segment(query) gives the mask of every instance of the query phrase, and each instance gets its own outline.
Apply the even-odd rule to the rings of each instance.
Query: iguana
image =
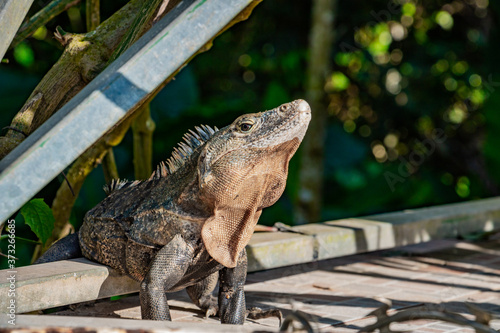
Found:
[[[111,267],[141,282],[140,289],[141,314],[143,319],[171,320],[166,293],[186,288],[194,303],[211,315],[218,314],[222,323],[243,324],[246,314],[244,290],[247,268],[247,258],[245,247],[249,241],[263,209],[275,203],[284,191],[289,162],[302,141],[311,118],[310,106],[303,100],[296,100],[265,112],[242,115],[230,125],[221,129],[203,126],[187,133],[166,163],[161,163],[149,179],[142,181],[113,181],[106,189],[108,196],[86,214],[79,233],[70,235],[55,243],[36,263],[73,258],[81,255]],[[212,294],[218,279],[219,283],[218,301]]]

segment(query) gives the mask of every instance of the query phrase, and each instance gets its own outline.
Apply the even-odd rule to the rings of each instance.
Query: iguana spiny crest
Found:
[[[209,125],[201,125],[201,127],[195,126],[195,131],[191,130],[187,133],[184,134],[183,138],[184,142],[181,141],[173,150],[171,157],[164,162],[160,162],[155,171],[150,176],[149,180],[157,179],[168,176],[184,165],[187,159],[193,152],[197,148],[204,144],[215,132],[220,130],[216,127],[211,128]],[[139,184],[140,180],[129,182],[131,181],[120,179],[113,179],[110,184],[104,185],[103,189],[107,195],[114,191],[127,186],[133,186]]]

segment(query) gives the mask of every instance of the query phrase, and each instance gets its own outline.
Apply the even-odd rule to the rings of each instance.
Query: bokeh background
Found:
[[[351,0],[334,2],[333,39],[324,81],[324,95],[321,100],[326,113],[323,161],[324,174],[317,174],[323,185],[319,221],[358,216],[498,196],[500,181],[500,154],[496,152],[500,142],[500,73],[499,2],[484,0]],[[269,109],[294,99],[306,97],[307,72],[310,61],[311,1],[265,0],[256,7],[248,20],[238,24],[217,38],[211,50],[196,57],[152,102],[151,110],[156,126],[154,137],[154,165],[166,159],[185,132],[199,123],[224,127],[241,114]],[[62,46],[52,37],[57,25],[70,32],[85,32],[85,4],[80,4],[60,15],[5,55],[9,62],[0,65],[0,126],[7,127],[39,81],[62,54]],[[271,225],[278,220],[291,225],[301,221],[294,216],[300,197],[301,159],[306,153],[301,149],[291,162],[287,189],[278,203],[264,211],[259,223]],[[105,183],[102,169],[98,166],[85,181],[71,216],[71,222],[77,229],[86,211],[104,198],[102,187]],[[122,143],[114,149],[120,177],[133,179],[132,135],[128,133]],[[61,175],[37,195],[50,206],[56,191],[63,180]],[[125,4],[125,0],[101,1],[101,15],[103,20]],[[34,244],[18,242],[19,265],[28,264]],[[17,236],[36,240],[36,236],[23,223],[22,216],[16,216]],[[42,8],[35,2],[29,16]]]

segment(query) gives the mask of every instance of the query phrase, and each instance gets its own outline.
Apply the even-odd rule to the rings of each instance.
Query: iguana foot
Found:
[[[265,310],[261,310],[263,309],[257,307],[253,307],[249,309],[247,309],[246,314],[248,319],[260,319],[272,317],[277,317],[279,320],[279,325],[281,328],[282,318],[282,314],[280,310],[275,308],[273,309]]]
[[[205,315],[205,319],[207,319],[212,316],[217,316],[218,314],[218,306],[216,305],[210,305],[206,310]]]

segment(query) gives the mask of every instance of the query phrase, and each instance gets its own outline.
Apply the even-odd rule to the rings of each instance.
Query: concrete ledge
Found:
[[[249,258],[249,271],[256,271],[365,252],[425,242],[435,239],[451,238],[476,232],[484,232],[500,229],[500,197],[483,200],[369,216],[362,218],[354,218],[300,226],[293,228],[304,234],[290,233],[256,233],[247,247]],[[138,283],[126,277],[118,275],[111,269],[84,259],[78,259],[18,268],[16,275],[16,312],[21,313],[121,294],[138,291]],[[3,269],[0,273],[0,294],[7,295],[9,288],[8,278],[11,272]],[[10,298],[4,296],[0,301],[0,313],[8,311],[7,306]]]
[[[314,260],[313,249],[313,238],[307,236],[290,233],[269,233],[255,233],[252,238],[247,247],[248,261],[248,271],[255,271],[313,261]]]
[[[273,268],[365,252],[386,249],[394,247],[421,243],[436,239],[453,238],[477,232],[484,232],[500,229],[500,198],[492,198],[463,203],[445,205],[369,216],[358,218],[352,218],[299,226],[292,228],[306,235],[291,233],[255,233],[246,249],[249,255],[249,271],[254,271]]]
[[[5,296],[0,297],[0,313],[8,312],[8,306],[11,299],[15,299],[16,312],[20,313],[49,308],[118,295],[139,291],[139,283],[126,276],[121,275],[112,269],[83,258],[78,259],[62,261],[16,268],[16,270],[0,270],[0,293]],[[15,298],[7,297],[10,287],[8,279],[11,275],[15,275]]]
[[[115,332],[174,332],[178,333],[197,332],[216,333],[221,332],[225,333],[238,332],[244,333],[257,332],[276,332],[271,329],[267,330],[258,325],[228,325],[205,323],[177,322],[125,319],[66,316],[34,315],[16,315],[15,327],[7,322],[11,320],[6,314],[0,314],[0,331],[9,330],[16,333],[33,332],[100,332],[104,333]],[[50,330],[50,328],[68,328],[68,330]]]

